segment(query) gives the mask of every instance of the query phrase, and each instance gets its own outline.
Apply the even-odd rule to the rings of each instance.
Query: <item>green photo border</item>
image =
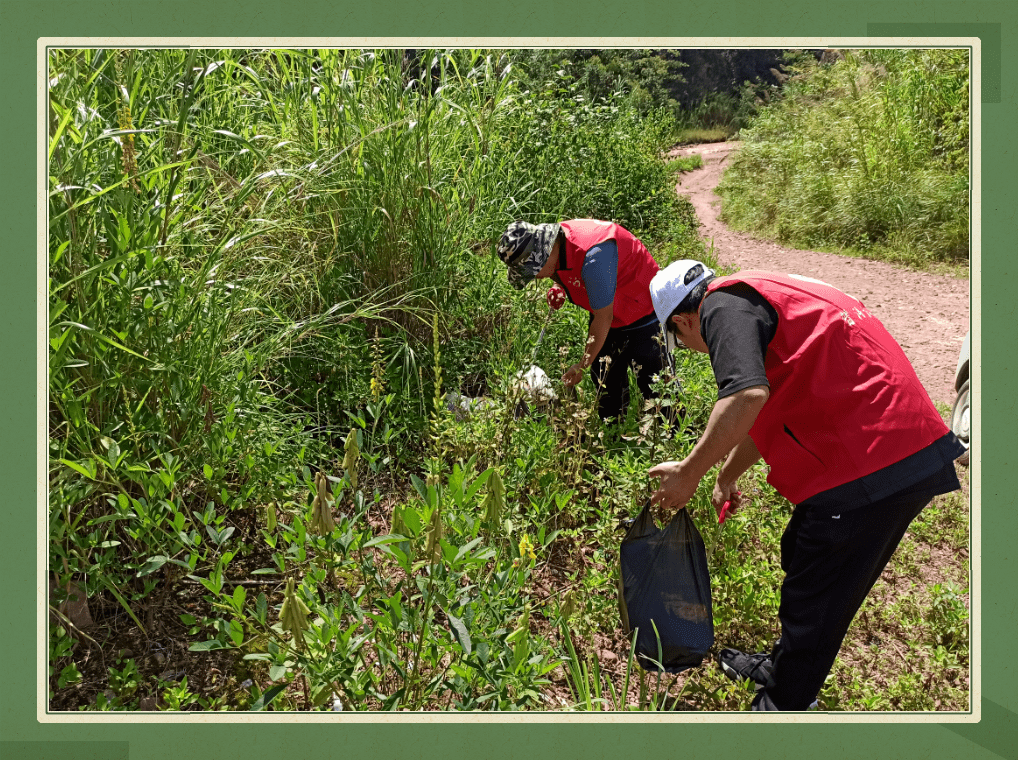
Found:
[[[141,758],[259,756],[474,757],[630,757],[710,753],[712,757],[935,758],[1013,758],[1018,741],[1018,689],[1012,676],[1015,637],[1018,522],[1012,513],[1018,477],[1010,456],[1014,441],[1016,336],[1014,210],[1018,208],[1015,149],[1016,15],[1011,3],[931,0],[821,4],[802,0],[739,0],[727,4],[649,1],[641,3],[519,0],[503,7],[476,1],[353,3],[348,0],[196,1],[5,0],[0,6],[0,45],[4,115],[2,278],[4,431],[0,444],[6,477],[6,504],[2,633],[5,682],[0,694],[0,756],[7,758]],[[846,722],[751,725],[744,715],[729,723],[663,723],[641,713],[624,722],[556,723],[557,714],[506,716],[507,723],[450,722],[447,716],[424,715],[415,723],[290,722],[269,724],[131,723],[100,721],[42,724],[37,719],[38,690],[37,615],[37,485],[46,463],[38,461],[38,398],[46,392],[46,375],[39,371],[38,310],[47,298],[38,286],[37,207],[45,200],[37,191],[38,38],[177,37],[202,37],[456,37],[599,38],[606,48],[616,37],[860,39],[979,36],[981,43],[981,210],[982,283],[980,293],[981,347],[973,347],[977,444],[971,484],[981,495],[981,553],[981,587],[971,595],[982,606],[978,618],[982,668],[976,676],[979,722],[866,723]]]

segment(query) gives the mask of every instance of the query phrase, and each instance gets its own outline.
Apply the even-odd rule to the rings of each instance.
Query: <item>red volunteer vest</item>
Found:
[[[560,225],[565,235],[565,249],[560,255],[558,277],[571,302],[588,311],[592,311],[582,277],[582,268],[586,252],[592,247],[607,240],[614,240],[618,248],[618,263],[616,289],[614,299],[612,328],[626,326],[653,312],[653,304],[650,296],[649,283],[660,267],[641,241],[621,226],[608,222],[585,219],[562,221]]]
[[[765,370],[770,386],[770,397],[748,433],[771,469],[767,482],[795,505],[814,495],[877,471],[915,453],[949,432],[900,346],[860,301],[825,283],[805,277],[750,270],[711,281],[707,293],[740,281],[758,291],[778,313],[778,329],[765,354]]]

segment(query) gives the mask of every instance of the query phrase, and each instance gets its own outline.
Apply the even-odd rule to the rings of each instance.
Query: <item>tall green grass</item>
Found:
[[[834,63],[817,63],[808,57],[787,66],[792,74],[780,98],[762,109],[752,125],[739,134],[744,143],[717,191],[724,197],[723,220],[741,229],[758,231],[799,247],[856,249],[866,255],[925,266],[933,262],[961,263],[967,261],[969,240],[968,183],[969,120],[969,60],[965,49],[845,51]]]
[[[430,586],[426,602],[372,570],[373,552],[348,553],[378,538],[363,519],[382,493],[405,499],[426,458],[443,483],[465,469],[431,443],[443,391],[464,382],[491,393],[522,365],[539,328],[533,295],[513,293],[491,248],[509,220],[595,215],[620,221],[636,231],[652,227],[676,246],[696,240],[662,181],[660,122],[643,122],[625,105],[592,106],[562,96],[551,84],[536,95],[519,89],[508,55],[497,51],[424,51],[417,79],[397,51],[319,50],[90,50],[55,50],[50,64],[50,569],[59,588],[80,582],[97,612],[122,617],[144,637],[181,624],[168,601],[201,580],[205,614],[184,626],[206,648],[239,647],[249,626],[269,623],[262,598],[223,597],[227,573],[257,570],[244,559],[267,541],[281,549],[260,560],[307,578],[308,590],[346,567],[368,581],[369,597],[325,610],[330,620],[355,616],[406,593],[408,624],[370,639],[381,674],[362,670],[343,688],[378,707],[425,703],[438,685],[405,673],[389,695],[385,658],[428,658],[443,634],[434,617],[457,612],[431,596],[462,576],[468,565]],[[345,523],[350,539],[309,540],[306,496],[314,471],[341,472],[338,449],[352,427],[357,431],[370,490],[356,495],[359,524]],[[478,699],[478,679],[494,679],[495,706],[535,704],[534,691],[518,690],[545,671],[518,658],[555,658],[546,643],[533,652],[519,634],[508,646],[503,676],[486,657],[463,682],[464,699]],[[489,603],[475,600],[460,613],[489,617],[492,631],[525,609],[515,580]],[[344,650],[352,659],[302,659],[298,671],[323,679],[360,657],[362,641]],[[452,517],[444,545],[460,549],[477,536],[476,519]],[[515,537],[496,543],[503,584],[512,563]],[[426,488],[416,508],[426,526],[440,507]],[[270,504],[279,512],[283,535],[259,533]],[[408,563],[406,583],[427,580],[435,571]],[[577,314],[557,321],[557,330],[584,330]],[[177,690],[173,704],[211,704]],[[342,487],[352,498],[354,475]],[[338,550],[336,563],[319,561]]]
[[[50,228],[50,440],[51,568],[60,580],[84,577],[90,594],[107,589],[136,621],[133,603],[149,596],[158,583],[152,573],[173,564],[193,573],[218,560],[239,520],[294,486],[309,450],[321,452],[321,445],[305,431],[315,423],[309,410],[287,402],[294,392],[279,385],[276,364],[305,350],[316,334],[342,335],[354,320],[384,319],[390,296],[383,290],[374,298],[323,301],[315,285],[329,264],[315,257],[300,215],[290,213],[297,183],[290,173],[285,124],[262,130],[285,107],[265,84],[272,61],[234,52],[217,57],[195,51],[55,51],[51,57]]]

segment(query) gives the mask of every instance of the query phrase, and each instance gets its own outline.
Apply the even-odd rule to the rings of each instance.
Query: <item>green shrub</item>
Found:
[[[687,66],[680,61],[659,51],[616,49],[553,49],[517,51],[514,56],[523,70],[522,81],[524,87],[534,90],[558,77],[569,81],[576,85],[576,93],[588,102],[623,100],[644,115],[661,108],[673,113],[677,105],[668,93],[668,86],[682,81],[681,70]]]

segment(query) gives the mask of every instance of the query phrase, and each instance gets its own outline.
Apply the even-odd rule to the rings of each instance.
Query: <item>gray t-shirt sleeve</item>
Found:
[[[582,276],[592,311],[606,307],[614,301],[617,281],[618,255],[617,243],[613,240],[607,240],[592,247],[586,252],[582,270]]]

